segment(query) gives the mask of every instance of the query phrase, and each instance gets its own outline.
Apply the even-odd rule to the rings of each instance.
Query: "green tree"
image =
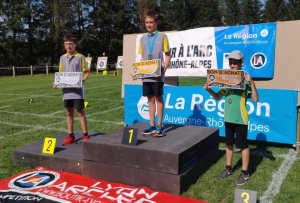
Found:
[[[223,20],[224,24],[227,25],[231,26],[235,25],[239,25],[240,23],[241,14],[240,9],[240,5],[238,0],[226,0],[224,1]]]
[[[174,29],[180,31],[180,30],[184,30],[194,28],[194,22],[196,18],[197,13],[196,0],[173,0],[172,3],[172,5],[169,12],[172,13],[169,15],[173,15],[171,19],[173,22]]]
[[[137,5],[135,1],[115,0],[108,0],[104,1],[91,1],[90,8],[91,10],[88,16],[88,20],[89,22],[88,27],[80,43],[82,49],[85,53],[89,53],[93,56],[102,56],[104,52],[106,56],[108,56],[109,63],[115,63],[119,55],[122,55],[123,39],[123,34],[130,34],[139,32],[139,19],[137,16]]]
[[[176,23],[177,15],[177,11],[176,13],[173,7],[174,7],[174,1],[172,0],[160,0],[160,3],[158,8],[157,9],[158,12],[160,16],[160,20],[159,29],[161,31],[169,31],[178,30],[178,27]]]
[[[265,8],[263,12],[263,18],[264,22],[269,22],[284,21],[288,19],[287,8],[285,1],[286,0],[267,0],[265,4]]]
[[[3,23],[1,27],[3,28],[2,33],[3,38],[1,40],[2,48],[5,54],[2,58],[2,63],[17,66],[21,64],[29,64],[25,55],[27,53],[26,46],[27,45],[26,40],[24,36],[24,28],[22,20],[24,19],[24,11],[28,5],[27,5],[26,1],[21,2],[14,0],[4,0],[1,4],[1,16]]]
[[[218,0],[202,0],[200,1],[196,1],[196,13],[195,20],[192,25],[193,25],[194,28],[201,27],[207,27],[218,26],[222,25],[221,13]]]
[[[251,24],[260,23],[262,20],[262,13],[263,5],[260,0],[242,0],[241,5],[241,23],[244,24]]]
[[[300,0],[288,0],[287,2],[288,20],[300,20]]]

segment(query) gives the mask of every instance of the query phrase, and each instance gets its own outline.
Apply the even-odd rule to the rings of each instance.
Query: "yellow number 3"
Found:
[[[244,197],[245,196],[244,202],[247,203],[248,203],[249,198],[249,194],[245,192],[244,191],[241,195],[241,197]]]

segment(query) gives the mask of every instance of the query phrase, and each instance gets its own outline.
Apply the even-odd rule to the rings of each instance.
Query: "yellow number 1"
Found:
[[[247,196],[246,197],[244,200],[245,203],[248,203],[249,198],[249,194],[245,192],[244,191],[241,195],[241,197]]]
[[[129,142],[130,144],[132,141],[133,129],[129,130],[130,133]]]

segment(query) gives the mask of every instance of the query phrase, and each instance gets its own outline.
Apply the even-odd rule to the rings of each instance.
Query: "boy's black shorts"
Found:
[[[84,99],[70,99],[68,100],[64,100],[64,107],[67,108],[83,109],[84,107]]]
[[[164,82],[143,82],[143,96],[159,96],[163,95],[163,90]]]
[[[248,125],[238,124],[225,122],[225,132],[226,136],[225,141],[226,145],[231,145],[235,144],[236,147],[241,149],[248,148],[247,136],[248,132]],[[236,133],[236,137],[234,136]]]

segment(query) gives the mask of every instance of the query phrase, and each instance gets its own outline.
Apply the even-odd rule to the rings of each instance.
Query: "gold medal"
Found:
[[[153,59],[153,55],[152,54],[148,54],[148,60],[152,60]]]

